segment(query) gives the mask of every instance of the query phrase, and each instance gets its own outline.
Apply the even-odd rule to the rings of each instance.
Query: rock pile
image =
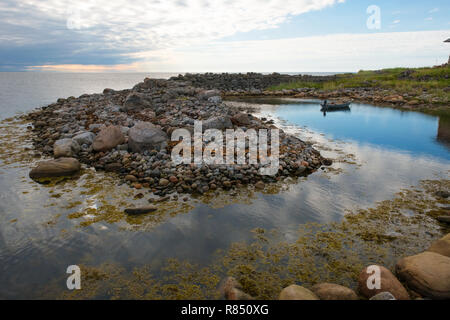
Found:
[[[301,81],[313,81],[318,82],[329,81],[335,79],[335,76],[320,76],[322,77],[307,75],[291,75],[275,73],[270,74],[252,73],[241,74],[233,73],[223,73],[219,74],[215,73],[207,73],[203,74],[186,74],[171,78],[173,80],[184,81],[189,83],[193,86],[208,89],[217,89],[226,92],[248,92],[257,94],[270,87],[278,85],[282,83],[287,83]]]
[[[162,196],[176,192],[181,193],[202,193],[220,188],[227,189],[246,184],[256,185],[258,189],[264,189],[265,184],[279,180],[284,176],[296,176],[305,175],[317,169],[325,163],[330,164],[312,146],[291,135],[285,134],[281,129],[279,134],[280,152],[278,173],[273,176],[261,176],[258,170],[262,167],[261,163],[233,165],[217,164],[213,165],[175,164],[171,158],[171,150],[178,142],[171,141],[171,134],[177,129],[186,129],[190,132],[194,132],[194,121],[202,121],[204,129],[240,129],[244,131],[275,128],[270,121],[259,119],[248,113],[244,113],[222,102],[219,91],[195,87],[191,83],[178,80],[163,80],[147,78],[132,89],[117,91],[110,89],[105,89],[103,94],[82,95],[78,98],[70,97],[49,105],[28,115],[33,124],[34,147],[46,155],[58,157],[73,157],[86,164],[100,170],[117,172],[123,181],[137,188],[149,188],[154,194]],[[210,141],[205,141],[201,142],[204,149]],[[246,160],[250,155],[246,149]]]

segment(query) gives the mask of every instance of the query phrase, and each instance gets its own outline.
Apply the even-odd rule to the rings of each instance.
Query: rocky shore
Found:
[[[197,86],[221,90],[222,94],[231,98],[253,96],[303,98],[342,101],[350,101],[372,103],[405,110],[415,110],[425,112],[433,112],[437,110],[448,110],[448,102],[446,96],[441,94],[436,94],[429,90],[418,91],[402,89],[401,85],[391,88],[385,88],[366,85],[324,90],[306,86],[306,84],[319,87],[324,84],[331,83],[339,83],[342,79],[336,75],[326,76],[298,75],[290,75],[274,73],[265,75],[256,73],[238,74],[231,74],[227,73],[217,74],[206,73],[208,74],[185,74],[171,79],[185,81]],[[297,83],[305,85],[287,89],[277,90],[272,88],[282,84],[288,85]],[[408,81],[414,72],[408,70],[401,74],[399,81]],[[417,79],[424,82],[436,80],[434,78],[425,77]],[[450,87],[448,86],[442,90],[449,93]]]
[[[32,121],[33,142],[37,153],[57,159],[39,163],[30,173],[31,178],[39,178],[69,175],[79,170],[79,162],[98,169],[117,173],[122,181],[137,189],[147,188],[153,193],[162,197],[175,193],[204,193],[210,190],[235,188],[241,185],[251,184],[262,190],[267,183],[278,181],[284,177],[306,175],[318,169],[323,165],[329,165],[330,161],[324,158],[310,145],[280,130],[279,167],[278,173],[274,176],[260,175],[258,170],[263,164],[226,165],[222,164],[212,165],[174,164],[171,159],[171,150],[179,141],[171,141],[171,135],[175,129],[183,128],[193,132],[195,121],[202,120],[204,129],[218,129],[222,131],[240,128],[245,132],[250,129],[274,129],[273,122],[266,119],[259,119],[250,114],[229,106],[222,101],[220,91],[196,87],[190,82],[173,79],[169,80],[147,79],[130,89],[118,91],[106,88],[102,94],[83,95],[77,98],[60,99],[56,102],[33,112],[28,115],[28,119]],[[203,141],[204,149],[209,141]],[[247,148],[246,155],[247,160],[249,156]]]

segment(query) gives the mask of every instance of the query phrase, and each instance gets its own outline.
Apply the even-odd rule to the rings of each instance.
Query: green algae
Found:
[[[216,299],[220,297],[217,289],[220,279],[228,275],[236,278],[242,285],[245,292],[258,299],[276,299],[282,288],[294,283],[309,287],[320,282],[330,282],[356,288],[358,275],[367,264],[381,264],[392,270],[395,264],[401,257],[416,254],[427,249],[432,242],[448,230],[439,225],[428,214],[449,205],[450,200],[439,198],[434,195],[435,190],[450,190],[450,180],[428,180],[422,182],[419,187],[402,190],[393,199],[380,202],[373,208],[357,210],[346,215],[343,221],[325,224],[311,223],[300,225],[298,230],[297,241],[291,242],[284,240],[283,234],[276,230],[269,231],[259,228],[253,229],[254,240],[249,243],[234,243],[225,251],[219,250],[210,264],[206,266],[195,265],[188,262],[171,259],[161,265],[146,265],[128,269],[116,265],[84,266],[85,274],[82,278],[83,287],[80,291],[59,293],[57,297],[64,299],[108,298],[113,299]]]

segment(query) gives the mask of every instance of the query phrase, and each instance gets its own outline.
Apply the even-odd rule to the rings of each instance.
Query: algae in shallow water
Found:
[[[103,265],[95,267],[83,266],[82,281],[82,290],[70,293],[64,292],[55,293],[55,283],[47,289],[50,296],[66,299],[108,298],[115,299],[214,299],[219,297],[217,287],[219,280],[227,275],[235,277],[243,286],[244,291],[258,299],[276,299],[282,288],[294,283],[309,287],[317,283],[326,282],[336,283],[356,288],[358,275],[365,266],[371,264],[380,264],[392,269],[399,258],[426,250],[432,241],[442,236],[447,230],[426,214],[449,205],[450,200],[434,196],[435,190],[450,190],[450,180],[422,181],[420,188],[405,189],[393,199],[381,202],[373,208],[348,213],[342,222],[324,224],[310,223],[299,226],[297,241],[293,243],[284,241],[283,234],[275,230],[269,231],[259,228],[253,230],[254,240],[250,243],[233,243],[227,251],[218,251],[213,263],[207,266],[199,266],[185,261],[169,260],[163,266],[151,265],[139,266],[129,271],[117,265]]]

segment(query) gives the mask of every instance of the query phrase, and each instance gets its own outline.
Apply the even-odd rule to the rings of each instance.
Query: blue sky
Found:
[[[61,0],[3,0],[0,4],[0,71],[24,71],[161,72],[250,71],[268,72],[352,71],[400,66],[429,66],[446,62],[450,51],[450,45],[442,41],[450,37],[450,1],[427,1],[295,0],[175,0],[171,1],[139,0],[131,2],[123,0],[89,0],[68,2]],[[380,9],[381,29],[369,29],[366,23],[370,15],[366,9],[374,4]]]

